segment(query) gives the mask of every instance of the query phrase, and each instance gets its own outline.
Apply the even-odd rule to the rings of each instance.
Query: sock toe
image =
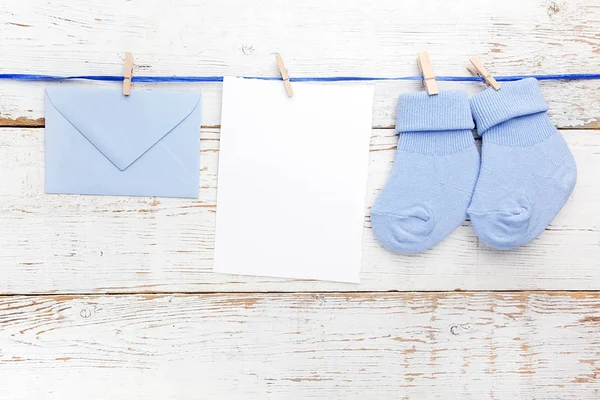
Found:
[[[519,197],[514,199],[509,198],[505,201],[503,206],[491,211],[483,211],[481,212],[473,210],[468,211],[474,229],[481,240],[488,245],[494,248],[502,250],[512,249],[521,245],[527,242],[531,218],[531,204],[525,197]]]
[[[425,250],[429,247],[428,240],[434,228],[435,224],[434,217],[430,210],[422,206],[412,206],[397,214],[375,211],[371,211],[371,222],[374,234],[379,242],[386,248],[395,252],[419,252]]]

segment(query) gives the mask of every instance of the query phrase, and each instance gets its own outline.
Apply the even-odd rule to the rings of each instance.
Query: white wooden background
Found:
[[[560,128],[575,157],[580,177],[572,198],[544,234],[525,247],[509,252],[496,252],[480,243],[467,222],[433,250],[415,256],[392,255],[378,246],[365,216],[361,285],[220,275],[211,272],[215,220],[221,84],[137,84],[136,88],[156,87],[203,92],[203,115],[200,198],[196,200],[145,198],[44,195],[43,87],[55,85],[90,85],[120,87],[113,83],[68,82],[64,83],[0,82],[0,399],[321,399],[453,398],[600,399],[600,85],[598,81],[541,82],[553,122]],[[600,2],[592,0],[375,1],[322,0],[288,1],[147,0],[90,2],[61,0],[1,0],[0,5],[0,73],[122,74],[123,52],[132,51],[136,58],[136,75],[276,75],[273,51],[282,53],[292,76],[397,76],[417,74],[416,53],[428,49],[437,75],[465,75],[468,58],[476,54],[496,74],[600,72]],[[398,93],[422,89],[417,82],[376,83],[368,201],[370,207],[391,169],[397,139],[393,131]],[[485,88],[479,83],[439,83],[442,89],[461,88],[473,94]]]

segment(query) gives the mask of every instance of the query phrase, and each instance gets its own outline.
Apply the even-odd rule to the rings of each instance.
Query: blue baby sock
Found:
[[[459,91],[444,91],[431,97],[425,92],[402,94],[399,99],[396,130],[400,133],[399,142],[392,172],[371,210],[371,223],[375,236],[384,247],[394,252],[420,252],[432,247],[446,237],[466,219],[466,213],[478,175],[480,158],[472,136],[473,123],[467,93]]]
[[[573,191],[576,181],[576,165],[566,143],[547,116],[548,107],[541,93],[536,79],[530,78],[514,82],[503,83],[499,91],[489,88],[471,99],[471,107],[478,131],[482,138],[482,162],[480,174],[468,213],[477,234],[483,242],[497,249],[511,249],[527,243],[540,235],[551,222]]]

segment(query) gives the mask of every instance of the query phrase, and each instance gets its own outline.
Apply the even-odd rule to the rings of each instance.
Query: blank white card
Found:
[[[373,86],[328,85],[293,83],[294,97],[288,98],[282,82],[230,77],[224,78],[219,162],[214,271],[247,275],[309,279],[358,283],[361,263],[372,112]]]

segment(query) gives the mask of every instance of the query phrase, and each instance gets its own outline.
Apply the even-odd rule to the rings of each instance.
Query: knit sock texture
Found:
[[[510,249],[526,244],[541,234],[558,213],[574,189],[577,175],[575,162],[565,141],[547,116],[548,107],[542,95],[536,79],[529,78],[518,81],[503,83],[499,92],[489,88],[471,99],[471,108],[479,133],[482,137],[482,163],[479,177],[468,213],[477,234],[484,243],[497,249]]]
[[[400,133],[397,151],[392,172],[371,210],[371,224],[377,240],[386,248],[395,252],[420,252],[432,247],[447,236],[466,219],[466,213],[477,178],[479,167],[479,154],[475,146],[472,130],[474,126],[466,93],[459,91],[444,91],[431,97],[425,92],[402,94],[399,99],[396,130]]]

